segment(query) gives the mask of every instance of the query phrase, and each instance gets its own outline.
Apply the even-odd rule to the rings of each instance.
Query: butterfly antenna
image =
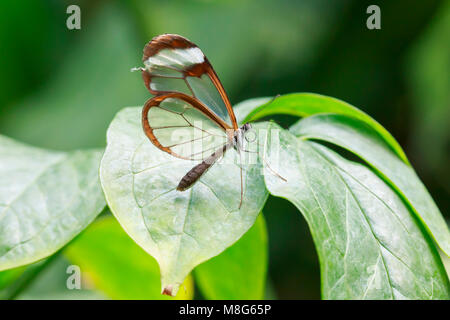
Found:
[[[240,195],[240,200],[239,207],[238,209],[240,210],[242,205],[243,199],[243,169],[244,168],[240,167],[240,186],[241,190]],[[242,167],[242,159],[241,154],[239,151],[239,156],[241,164]]]
[[[130,69],[131,72],[139,71],[143,71],[146,70],[142,67],[135,67]]]

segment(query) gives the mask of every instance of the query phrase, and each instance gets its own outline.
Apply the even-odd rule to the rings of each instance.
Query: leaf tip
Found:
[[[162,293],[163,295],[174,296],[173,291],[173,285],[169,284],[170,285],[165,286],[163,289]]]

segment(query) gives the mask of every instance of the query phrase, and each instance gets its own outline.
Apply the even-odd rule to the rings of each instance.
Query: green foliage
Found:
[[[362,111],[347,103],[338,99],[321,95],[309,93],[295,93],[277,97],[263,105],[259,106],[247,114],[244,122],[256,120],[270,115],[279,114],[286,114],[301,117],[306,117],[317,114],[325,113],[329,113],[347,115],[365,122],[377,131],[401,159],[407,163],[409,163],[402,149],[389,132],[373,119]]]
[[[289,178],[287,183],[281,181],[268,172],[264,173],[266,184],[271,194],[288,199],[301,211],[308,223],[319,255],[322,278],[322,296],[326,299],[447,299],[449,295],[449,283],[436,249],[401,200],[389,186],[366,167],[357,163],[348,161],[329,149],[315,143],[298,139],[288,131],[282,131],[280,139],[281,149],[279,157],[283,160],[283,166],[278,168],[280,174]],[[268,147],[268,159],[270,163],[273,151]]]
[[[97,220],[70,244],[64,251],[65,256],[73,263],[79,266],[83,272],[93,283],[95,287],[112,299],[172,299],[167,296],[161,295],[159,269],[157,262],[134,242],[123,230],[113,217],[107,216]],[[193,293],[193,284],[192,277],[187,277],[176,299],[192,299]]]
[[[0,298],[2,295],[2,290],[6,288],[12,283],[18,279],[24,271],[26,267],[19,267],[0,272]]]
[[[224,162],[216,163],[188,192],[175,191],[178,181],[196,162],[177,159],[154,147],[142,131],[140,120],[141,108],[125,108],[116,115],[107,132],[107,147],[100,164],[100,179],[109,207],[120,225],[110,217],[100,219],[77,238],[65,251],[67,257],[82,268],[97,288],[113,299],[158,299],[162,289],[178,298],[193,298],[192,278],[187,276],[193,269],[202,294],[208,299],[260,299],[264,297],[267,266],[267,234],[262,216],[257,219],[269,193],[291,201],[304,216],[310,228],[319,256],[322,278],[322,296],[326,299],[448,299],[450,294],[450,285],[441,260],[431,237],[447,252],[450,235],[441,214],[394,139],[383,127],[361,111],[336,99],[310,94],[291,94],[274,99],[260,98],[242,102],[235,107],[238,119],[254,119],[272,114],[283,113],[306,117],[286,131],[272,122],[255,123],[253,127],[266,135],[259,136],[261,148],[255,164],[244,166],[245,185],[243,203],[239,209],[240,196],[239,171],[234,150],[227,151]],[[0,259],[4,270],[34,262],[54,253],[90,224],[104,206],[98,181],[99,151],[53,152],[32,148],[1,137],[0,156],[3,180],[3,232],[0,238],[4,253]],[[345,159],[334,150],[311,140],[327,142],[352,152],[362,163]],[[0,273],[4,288],[21,274],[18,270]],[[272,170],[288,180],[283,182]],[[177,289],[183,283],[187,291]]]
[[[436,206],[408,163],[402,150],[389,133],[375,121],[354,107],[335,99],[311,94],[291,94],[272,100],[267,98],[255,99],[241,103],[236,108],[238,119],[253,119],[271,114],[284,113],[308,116],[290,129],[298,138],[274,124],[262,123],[254,126],[269,131],[275,128],[280,133],[282,166],[274,168],[282,176],[289,177],[285,183],[264,165],[264,181],[270,193],[287,199],[296,205],[306,218],[317,247],[321,264],[323,297],[329,299],[438,299],[447,298],[449,293],[448,279],[436,250],[425,229],[445,248],[448,244],[448,230]],[[185,199],[174,191],[179,178],[194,164],[172,158],[151,145],[143,133],[138,120],[140,109],[128,108],[117,115],[108,132],[108,147],[102,162],[102,182],[110,207],[133,238],[161,263],[163,286],[180,283],[193,267],[205,259],[198,258],[208,254],[212,256],[224,250],[224,246],[211,245],[207,233],[220,219],[220,212],[203,227],[196,216],[204,212],[211,212],[209,205],[213,205],[210,192],[194,192]],[[222,203],[235,203],[240,190],[236,182],[238,177],[222,171],[220,165],[215,165],[205,177],[206,186],[220,180],[221,192],[212,192],[213,197],[223,198]],[[366,166],[346,160],[328,148],[306,141],[306,139],[324,140],[352,151],[376,170],[378,177]],[[263,143],[266,149],[261,150],[261,156],[276,164],[277,160],[273,155],[277,143],[270,135]],[[217,275],[212,266],[210,272],[197,271],[201,288],[208,296],[218,298],[208,289],[207,275]],[[244,203],[252,199],[265,199],[265,186],[258,183],[250,195],[246,195]],[[240,238],[235,234],[226,238],[228,245]],[[177,215],[162,214],[166,212],[182,212],[181,224]],[[256,179],[259,173],[248,171],[247,178]],[[216,269],[226,268],[227,263],[216,262]],[[218,288],[230,283],[228,279],[221,282],[217,280]],[[185,238],[187,245],[183,248],[178,237]],[[202,181],[192,189],[201,190]],[[226,185],[235,190],[223,192]],[[229,252],[216,259],[225,259]],[[421,219],[416,222],[415,214]],[[232,228],[225,231],[229,235]]]
[[[242,299],[264,299],[267,267],[267,234],[265,222],[262,215],[259,215],[253,226],[232,246],[219,255],[204,263],[195,268],[195,276],[196,282],[204,296],[209,299],[219,299],[223,300]]]
[[[82,1],[82,30],[68,31],[64,23],[66,3],[6,0],[0,3],[0,30],[2,70],[0,74],[0,133],[39,147],[67,150],[105,146],[105,129],[122,106],[140,104],[149,97],[139,75],[128,71],[139,63],[143,44],[157,34],[167,32],[183,34],[198,43],[212,62],[233,102],[245,98],[303,89],[330,94],[351,101],[383,124],[390,133],[366,114],[342,101],[313,94],[286,95],[263,107],[271,98],[250,99],[236,105],[238,120],[242,123],[249,112],[254,119],[281,113],[305,118],[291,128],[302,156],[322,164],[321,171],[332,172],[329,185],[320,188],[318,195],[322,197],[322,188],[336,202],[331,213],[331,229],[342,228],[343,195],[353,191],[358,202],[367,198],[383,217],[355,227],[371,226],[376,229],[351,248],[365,255],[363,244],[367,245],[370,262],[347,255],[345,266],[324,261],[323,256],[342,259],[322,244],[326,235],[314,235],[321,261],[323,297],[336,298],[338,290],[330,290],[338,274],[360,268],[362,272],[347,272],[336,286],[342,288],[341,297],[354,298],[364,297],[364,284],[372,278],[373,287],[384,269],[370,269],[377,246],[376,238],[405,263],[390,263],[387,255],[385,273],[403,273],[407,283],[400,281],[391,287],[395,297],[444,297],[448,286],[432,240],[449,254],[449,231],[429,192],[448,219],[449,141],[449,48],[450,5],[442,0],[417,2],[414,10],[402,10],[411,3],[405,0],[384,3],[383,9],[383,30],[370,32],[354,21],[364,21],[365,4],[357,1],[336,2],[311,0],[301,1],[218,1],[213,4],[196,1],[160,2],[156,11],[154,1]],[[0,255],[12,245],[28,240],[36,227],[43,227],[48,221],[49,237],[39,242],[26,242],[22,252],[0,263],[0,269],[33,262],[53,253],[87,226],[101,210],[72,208],[76,217],[91,217],[74,223],[68,210],[57,218],[47,213],[43,204],[48,202],[53,212],[59,198],[101,196],[100,191],[76,190],[75,176],[94,179],[99,153],[82,151],[66,153],[38,150],[19,156],[23,146],[0,137],[0,201],[9,196],[53,157],[92,155],[87,174],[81,167],[73,175],[65,160],[58,166],[49,167],[45,177],[55,174],[56,182],[38,178],[44,192],[39,198],[35,183],[6,211],[0,206]],[[234,245],[194,269],[198,286],[205,298],[262,297],[266,265],[262,262],[266,248],[265,237],[255,231],[261,224],[259,219]],[[45,298],[86,297],[65,289],[65,265],[55,269],[51,259],[0,272],[0,295],[4,297],[24,285],[22,297]],[[84,258],[100,256],[114,264],[120,258],[114,248],[114,240],[101,244],[95,233],[117,237],[118,247],[129,248],[144,260],[144,254],[109,217],[112,231],[97,221],[67,252],[93,275],[94,285],[106,291],[124,287],[124,273],[116,286],[95,280],[106,266],[100,262],[90,263]],[[295,255],[271,255],[271,276],[281,280],[273,284],[278,295],[290,298],[311,296],[303,280],[316,273],[300,273],[296,266],[315,253],[302,247]],[[309,240],[309,235],[285,232],[278,216],[290,221],[293,207],[282,203],[264,210],[271,223],[271,250],[287,243],[292,245]],[[35,280],[49,290],[45,295],[26,284],[41,267],[46,275]],[[378,226],[388,221],[387,231],[392,228],[389,216],[398,227],[391,233],[400,237],[398,244],[393,236],[382,242],[384,233]],[[380,280],[382,291],[368,290],[365,297],[391,297],[387,283]],[[409,247],[396,217],[401,217],[418,248]],[[312,224],[318,217],[303,209],[313,233],[328,226]],[[145,265],[153,272],[151,276],[141,269],[139,274],[156,283],[155,261]],[[313,181],[326,183],[328,176],[320,178],[314,168],[304,174]],[[400,141],[417,170],[417,175],[390,132]],[[351,217],[372,217],[372,212],[353,210]],[[62,285],[56,292],[48,282],[59,276]],[[358,164],[343,158],[327,149],[332,149],[357,160]],[[428,266],[418,267],[417,254],[422,255]],[[352,184],[361,171],[368,180]],[[266,168],[266,181],[279,182]],[[362,193],[360,184],[377,187]],[[433,293],[426,279],[441,289]],[[239,181],[230,176],[228,180],[238,189]],[[305,198],[293,197],[290,201],[304,203]],[[379,202],[373,193],[384,190]],[[406,265],[419,273],[413,278]],[[286,198],[293,190],[281,190]],[[338,247],[344,232],[333,244]],[[87,240],[92,240],[96,250],[90,248]],[[124,270],[131,266],[118,261]],[[318,141],[329,147],[319,146],[311,141]],[[363,270],[359,263],[365,263],[369,270]],[[234,270],[216,277],[223,270]],[[362,285],[355,285],[359,275]],[[111,292],[109,297],[121,297]]]
[[[400,195],[412,208],[415,213],[422,221],[443,251],[450,255],[450,232],[438,208],[409,163],[402,149],[392,136],[378,123],[360,110],[340,100],[315,94],[291,94],[279,97],[274,100],[255,108],[251,112],[249,107],[243,106],[248,113],[245,119],[250,120],[281,113],[306,117],[290,128],[293,133],[305,139],[320,139],[338,145],[356,154],[374,168]]]
[[[444,252],[450,255],[450,232],[438,208],[411,166],[404,163],[392,152],[385,140],[368,124],[353,118],[341,115],[317,115],[302,120],[292,127],[291,131],[296,135],[304,139],[311,139],[327,141],[344,148],[354,153],[369,164],[399,195],[412,209]]]
[[[0,271],[31,263],[44,258],[54,253],[61,248],[92,222],[105,205],[98,177],[98,170],[101,151],[52,152],[23,145],[8,138],[0,136],[0,200]]]

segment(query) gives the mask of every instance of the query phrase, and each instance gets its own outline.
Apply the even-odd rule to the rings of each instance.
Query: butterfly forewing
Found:
[[[155,95],[159,95],[173,92],[182,93],[197,99],[213,113],[218,117],[230,128],[237,129],[237,123],[230,103],[224,89],[210,63],[201,50],[194,44],[181,36],[166,34],[157,37],[147,44],[144,50],[143,60],[145,67],[143,71],[143,77],[146,85],[150,92]]]
[[[201,110],[202,105],[196,105],[195,101],[186,96],[179,94],[166,94],[149,100],[144,107],[143,112],[143,125],[146,134],[155,145],[161,149],[177,157],[192,160],[204,160],[215,151],[225,145],[228,140],[225,130]]]
[[[187,76],[186,80],[193,92],[196,98],[203,102],[206,105],[211,108],[214,113],[223,119],[231,126],[232,126],[231,120],[228,114],[226,106],[219,93],[216,88],[207,74],[205,74],[200,77],[193,77]]]

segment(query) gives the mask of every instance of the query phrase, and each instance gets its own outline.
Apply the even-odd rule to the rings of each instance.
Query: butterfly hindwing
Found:
[[[184,94],[198,100],[220,119],[229,128],[237,129],[237,125],[235,116],[228,98],[222,85],[210,63],[201,50],[194,44],[188,40],[178,35],[165,34],[154,38],[144,48],[143,62],[145,67],[142,72],[145,84],[149,91],[155,95],[160,95],[174,92]]]
[[[193,160],[204,160],[214,152],[226,144],[228,140],[226,129],[214,120],[215,115],[208,114],[208,109],[196,100],[189,96],[179,93],[170,93],[168,94],[155,97],[147,101],[143,109],[142,118],[144,131],[152,143],[160,149],[170,154],[179,158]]]

